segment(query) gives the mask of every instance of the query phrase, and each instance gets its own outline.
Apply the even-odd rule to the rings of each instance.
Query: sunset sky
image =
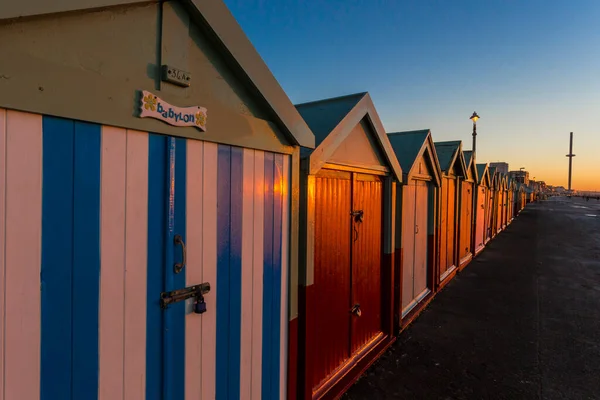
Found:
[[[476,110],[481,118],[478,123],[478,162],[507,161],[512,169],[526,168],[531,176],[553,185],[567,185],[568,148],[569,132],[574,131],[574,164],[573,187],[579,190],[600,190],[600,10],[600,1],[594,0],[484,0],[390,0],[263,0],[225,0],[228,6],[293,102],[297,103],[364,91],[370,92],[387,132],[430,128],[435,141],[462,139],[470,149],[472,125],[468,118]]]

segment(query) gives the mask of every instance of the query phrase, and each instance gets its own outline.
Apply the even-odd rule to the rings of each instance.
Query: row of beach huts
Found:
[[[0,382],[0,400],[287,399],[335,398],[341,395],[452,278],[519,214],[536,193],[483,163],[459,141],[435,142],[430,130],[386,133],[368,93],[293,105],[221,0],[64,0],[59,2],[35,1],[7,2],[0,10]]]

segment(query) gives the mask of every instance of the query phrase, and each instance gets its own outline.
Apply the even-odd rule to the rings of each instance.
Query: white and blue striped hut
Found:
[[[297,252],[295,219],[299,148],[315,146],[312,134],[221,0],[146,1],[136,0],[7,1],[0,8],[0,289],[0,400],[69,399],[278,399],[286,396],[288,321],[296,311],[288,300],[288,278],[295,279],[297,263],[289,254]]]

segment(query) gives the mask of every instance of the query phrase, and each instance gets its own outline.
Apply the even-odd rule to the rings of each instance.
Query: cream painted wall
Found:
[[[162,7],[157,3],[144,3],[101,10],[49,15],[0,23],[0,107],[71,118],[139,130],[192,138],[264,150],[291,153],[291,149],[275,123],[272,115],[241,82],[227,60],[223,59],[201,27],[191,24],[187,13],[175,2],[166,2]],[[136,118],[136,92],[143,89],[151,91],[175,106],[202,106],[208,109],[207,132],[203,133],[192,127],[173,127],[160,121]],[[159,63],[166,64],[191,72],[193,84],[188,89],[158,81]]]

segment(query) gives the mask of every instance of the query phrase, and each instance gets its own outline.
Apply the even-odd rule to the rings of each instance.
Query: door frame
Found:
[[[439,203],[440,220],[439,233],[439,237],[437,245],[440,250],[438,251],[439,257],[436,280],[436,290],[439,289],[452,279],[458,268],[458,255],[457,253],[459,240],[456,239],[458,228],[459,220],[458,220],[460,203],[459,192],[458,188],[461,181],[459,177],[452,174],[450,175],[444,174],[442,178],[442,187],[440,188]],[[452,260],[453,264],[442,274],[441,269],[442,262],[441,257],[441,236],[444,228],[441,224],[444,203],[442,200],[443,195],[444,179],[454,181],[454,192],[453,215],[451,223],[446,223],[447,226],[452,226],[453,232],[453,255]],[[448,207],[446,207],[446,212],[448,212]],[[446,242],[446,249],[448,246]]]
[[[310,310],[309,305],[314,301],[315,293],[311,288],[314,282],[314,256],[316,193],[316,180],[318,173],[308,175],[306,161],[301,167],[300,182],[300,247],[307,250],[300,253],[299,268],[299,315],[298,344],[298,399],[333,398],[346,390],[362,372],[368,368],[382,352],[394,342],[393,328],[394,314],[393,296],[394,259],[393,254],[386,253],[386,249],[394,249],[395,217],[394,219],[396,184],[388,171],[374,170],[361,167],[351,167],[328,164],[323,169],[349,172],[355,174],[376,175],[382,177],[382,226],[381,261],[382,285],[381,298],[382,312],[381,316],[382,334],[351,357],[314,392],[308,379],[310,367],[307,352],[315,350],[309,340],[311,336],[310,315],[318,310]]]
[[[438,265],[439,252],[436,251],[439,238],[439,230],[438,226],[440,215],[438,199],[441,195],[442,190],[434,185],[434,181],[432,177],[428,175],[414,175],[406,182],[417,181],[426,182],[428,203],[427,208],[427,252],[426,261],[427,269],[426,274],[427,288],[430,291],[417,300],[408,311],[404,314],[402,305],[403,275],[405,264],[403,236],[407,233],[402,231],[402,224],[404,220],[404,211],[403,190],[407,183],[403,184],[402,191],[396,204],[397,212],[400,217],[397,221],[397,227],[400,231],[399,236],[401,248],[401,253],[399,254],[396,271],[395,294],[395,317],[397,329],[396,334],[400,331],[412,321],[426,305],[430,301],[436,290],[436,280],[438,275],[436,265]],[[413,253],[415,244],[413,240]],[[414,212],[416,212],[416,202]]]

